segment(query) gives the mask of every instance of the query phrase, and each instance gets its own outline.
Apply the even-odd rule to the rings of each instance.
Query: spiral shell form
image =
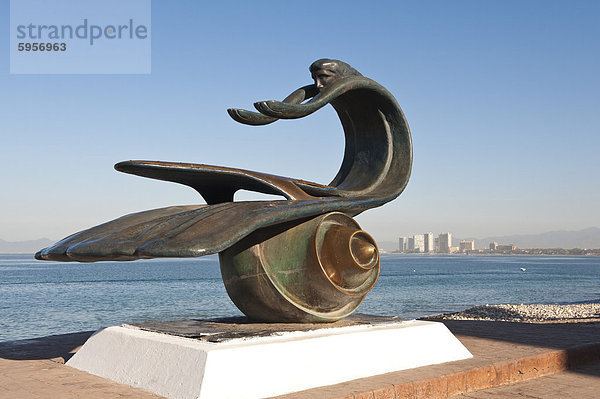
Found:
[[[307,220],[286,223],[257,231],[219,254],[222,276],[229,296],[239,309],[251,319],[255,320],[279,322],[331,322],[348,316],[360,305],[368,291],[375,285],[380,272],[380,259],[376,243],[370,235],[362,230],[355,220],[343,213],[333,212]]]

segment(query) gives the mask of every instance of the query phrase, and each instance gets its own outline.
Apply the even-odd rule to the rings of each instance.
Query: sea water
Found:
[[[35,261],[32,255],[0,255],[0,341],[29,338],[71,332],[92,330],[128,322],[233,316],[241,314],[229,299],[223,285],[216,256],[190,259],[158,259],[129,262],[68,263]],[[569,304],[600,301],[600,257],[534,256],[397,255],[382,255],[381,276],[357,312],[381,315],[395,315],[409,319],[428,315],[457,311],[477,305],[507,303]]]

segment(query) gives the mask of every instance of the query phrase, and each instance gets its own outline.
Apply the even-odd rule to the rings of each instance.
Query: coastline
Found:
[[[404,252],[391,251],[380,248],[379,253],[389,255],[408,255],[431,256],[534,256],[547,257],[551,256],[580,257],[600,256],[600,249],[592,249],[593,253],[579,254],[568,254],[558,253],[554,254],[538,253],[488,253],[484,252],[462,253],[420,253],[416,252],[412,253]],[[13,255],[31,255],[32,259],[34,258],[35,252],[0,252],[0,256]]]
[[[94,329],[119,323],[192,317],[218,317],[239,315],[224,289],[216,255],[200,258],[142,260],[128,263],[116,262],[86,263],[37,261],[28,254],[4,256],[0,268],[5,305],[10,308],[5,317],[6,328],[0,331],[0,340],[6,340]],[[600,299],[597,288],[600,284],[600,265],[598,257],[506,256],[478,256],[462,255],[404,256],[400,254],[381,255],[381,273],[378,283],[365,299],[358,312],[381,315],[399,315],[407,320],[445,313],[463,311],[468,308],[486,304],[534,304],[572,304]]]
[[[384,250],[379,250],[380,254],[391,255],[405,255],[410,256],[414,255],[423,256],[489,256],[515,256],[548,257],[579,257],[583,258],[594,257],[600,256],[600,249],[595,249],[592,251],[598,251],[593,253],[583,254],[566,254],[522,253],[477,253],[479,252],[471,253],[422,253],[414,252],[414,253],[390,251]]]
[[[484,305],[472,307],[459,312],[455,312],[423,317],[422,320],[456,320],[518,322],[525,323],[579,323],[583,322],[588,323],[600,323],[600,300],[593,303],[569,304],[554,304],[550,305],[542,304],[510,304]]]

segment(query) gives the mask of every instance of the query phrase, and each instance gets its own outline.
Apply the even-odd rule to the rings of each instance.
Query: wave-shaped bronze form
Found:
[[[315,83],[296,90],[282,101],[262,101],[254,104],[259,113],[238,109],[227,110],[233,120],[250,125],[264,125],[280,119],[293,119],[307,116],[328,104],[332,104],[340,119],[345,133],[345,153],[339,172],[328,185],[244,170],[206,165],[150,161],[125,161],[114,166],[118,171],[188,185],[200,193],[208,205],[170,207],[131,214],[72,235],[37,253],[36,259],[89,262],[104,260],[131,260],[156,257],[191,257],[219,253],[223,277],[229,294],[238,307],[251,318],[276,321],[334,321],[349,314],[357,307],[379,275],[379,261],[375,241],[350,218],[365,210],[382,205],[396,198],[404,189],[409,179],[412,162],[411,138],[407,122],[394,97],[378,83],[361,75],[349,65],[337,60],[321,59],[312,64],[310,69]],[[287,200],[233,202],[233,194],[240,189],[280,195]]]

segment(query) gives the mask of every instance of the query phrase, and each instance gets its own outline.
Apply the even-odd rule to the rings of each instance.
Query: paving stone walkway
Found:
[[[509,399],[564,399],[568,398],[579,399],[596,399],[600,398],[600,362],[596,364],[581,368],[565,371],[510,385],[472,392],[455,396],[458,399],[462,398],[477,399],[498,399],[502,398]]]
[[[91,334],[91,332],[77,333],[53,336],[37,339],[6,342],[0,342],[0,399],[142,399],[157,399],[162,397],[145,391],[110,381],[63,365]]]

